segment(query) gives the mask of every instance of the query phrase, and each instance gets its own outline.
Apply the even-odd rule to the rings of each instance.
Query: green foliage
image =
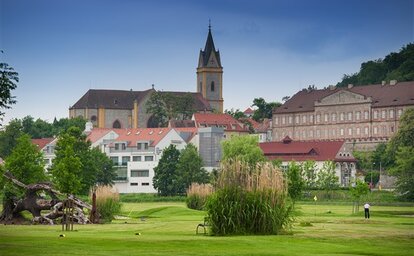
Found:
[[[359,151],[355,151],[354,150],[353,155],[357,160],[356,166],[357,170],[363,170],[361,171],[371,170],[373,167],[371,160],[371,156],[372,154],[371,152]]]
[[[205,206],[206,202],[208,198],[212,193],[213,189],[212,185],[208,184],[203,184],[193,183],[187,190],[187,195],[186,204],[188,208],[198,210],[203,210]]]
[[[18,138],[23,135],[21,121],[17,119],[12,119],[9,123],[4,129],[0,131],[0,157],[4,159],[8,157],[11,153],[14,147],[16,146]]]
[[[6,63],[0,63],[0,110],[5,109],[10,109],[12,104],[16,103],[15,97],[11,95],[11,91],[17,88],[16,82],[17,84],[19,81],[18,73],[14,71],[15,70]],[[1,111],[0,112],[0,121],[2,121],[5,113]]]
[[[305,179],[305,187],[308,189],[315,188],[316,186],[316,178],[317,180],[316,171],[316,162],[312,160],[308,160],[303,163],[302,167]]]
[[[176,195],[181,192],[182,185],[180,183],[180,177],[178,176],[177,169],[178,161],[180,156],[180,152],[176,149],[175,145],[171,145],[164,150],[161,158],[158,164],[154,169],[155,174],[153,180],[153,185],[155,189],[157,189],[159,194],[163,196],[171,196]]]
[[[53,134],[53,125],[43,120],[39,119],[35,120],[34,122],[34,118],[30,116],[27,116],[22,119],[22,131],[27,134],[31,135],[32,139],[48,138],[52,137],[56,134]]]
[[[116,214],[120,213],[122,205],[121,204],[119,198],[119,194],[116,190],[115,192],[112,187],[108,186],[99,186],[95,188],[96,200],[96,208],[99,214],[101,220],[105,223],[110,223],[114,218]],[[92,197],[92,195],[89,196]]]
[[[154,91],[151,95],[146,105],[147,113],[152,114],[152,120],[150,125],[153,127],[165,127],[168,125],[168,121],[174,119],[179,120],[183,120],[190,119],[196,111],[194,105],[194,99],[190,93],[182,94],[178,95],[166,92]]]
[[[362,197],[368,194],[369,192],[369,186],[364,182],[357,179],[355,183],[355,185],[350,187],[349,192],[354,203],[353,213],[354,212],[358,212],[359,210],[359,203]]]
[[[177,166],[177,175],[179,178],[179,182],[180,188],[178,191],[179,194],[184,194],[186,189],[189,188],[192,183],[196,183],[201,184],[207,183],[211,180],[208,173],[203,167],[203,160],[199,155],[197,149],[194,145],[190,143],[181,151]]]
[[[414,146],[400,146],[396,154],[396,164],[394,168],[392,168],[392,174],[397,177],[396,187],[397,185],[397,191],[401,194],[401,198],[411,201],[414,201]]]
[[[265,158],[263,153],[258,144],[258,138],[253,136],[233,136],[228,140],[222,141],[223,154],[222,159],[223,161],[231,159],[238,159],[244,162],[248,163],[252,166],[259,162],[264,162]]]
[[[292,161],[289,164],[287,172],[288,184],[288,193],[290,197],[293,201],[294,202],[300,198],[305,185],[305,182],[303,178],[301,166]]]
[[[281,106],[281,103],[277,102],[271,102],[267,103],[263,98],[255,98],[253,101],[252,107],[257,107],[257,108],[254,112],[253,116],[251,117],[256,121],[261,122],[265,118],[271,119],[272,117],[272,113],[273,109],[278,107]]]
[[[233,108],[229,110],[227,110],[227,109],[223,112],[230,115],[236,119],[238,120],[239,119],[248,117],[243,113],[243,112],[238,109],[234,110]]]
[[[186,197],[182,196],[160,196],[159,194],[143,193],[130,193],[128,194],[120,194],[120,201],[123,202],[143,203],[144,202],[184,202],[186,201]]]
[[[317,186],[325,191],[328,196],[332,193],[331,192],[339,187],[338,178],[335,173],[335,163],[331,161],[325,161],[322,168],[318,173],[317,175],[318,177],[317,182]]]
[[[379,171],[373,170],[366,172],[364,180],[367,183],[371,183],[372,181],[372,185],[375,186],[377,186],[375,185],[379,182],[380,176],[380,175]]]
[[[381,83],[383,80],[388,81],[392,80],[403,81],[410,81],[414,80],[414,44],[410,43],[402,48],[399,53],[390,53],[385,58],[372,61],[368,61],[361,64],[360,72],[349,75],[344,75],[342,81],[337,84],[338,87],[343,87],[349,84],[360,85],[374,84]]]

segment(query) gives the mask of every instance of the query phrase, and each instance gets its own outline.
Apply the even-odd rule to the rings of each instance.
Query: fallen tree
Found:
[[[53,225],[57,221],[68,221],[69,217],[64,214],[64,207],[66,201],[71,201],[71,205],[73,209],[70,221],[81,224],[91,223],[84,210],[92,211],[92,206],[72,195],[65,195],[54,189],[50,183],[39,183],[26,185],[18,180],[8,171],[2,175],[16,186],[24,190],[24,196],[20,198],[14,197],[9,197],[5,196],[3,199],[3,210],[0,216],[0,222],[7,224],[15,223],[15,220],[21,218],[21,212],[27,210],[33,215],[32,223],[47,224]],[[42,210],[46,213],[42,215]]]

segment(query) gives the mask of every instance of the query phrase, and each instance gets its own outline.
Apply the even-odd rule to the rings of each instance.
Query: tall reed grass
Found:
[[[287,183],[281,171],[270,163],[259,163],[253,168],[246,163],[236,160],[229,160],[222,163],[221,167],[221,171],[216,184],[216,192],[211,195],[207,201],[206,208],[211,227],[211,234],[216,235],[253,234],[277,234],[288,227],[292,221],[291,214],[292,207],[288,200],[287,187]]]
[[[190,187],[187,190],[187,196],[186,203],[188,208],[198,210],[203,210],[208,197],[209,196],[213,193],[213,189],[212,185],[208,184],[204,184],[192,183]]]
[[[111,222],[114,218],[116,214],[120,212],[121,208],[121,204],[119,198],[119,193],[116,188],[109,186],[99,186],[95,189],[96,197],[96,207],[99,214],[100,220],[103,222]],[[90,191],[90,197],[92,198],[93,191]]]

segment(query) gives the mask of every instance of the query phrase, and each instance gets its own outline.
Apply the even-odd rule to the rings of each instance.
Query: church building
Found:
[[[151,126],[151,114],[147,112],[146,104],[150,98],[151,94],[155,92],[154,86],[150,89],[141,91],[127,90],[115,90],[93,89],[88,90],[74,105],[69,108],[69,118],[81,117],[93,123],[94,127],[101,128],[146,128]],[[169,93],[175,96],[184,96],[189,94],[193,99],[195,110],[200,113],[223,112],[223,86],[222,84],[223,68],[221,64],[220,54],[218,50],[216,51],[211,31],[210,25],[204,50],[200,50],[197,72],[197,81],[196,92],[160,92],[163,93]]]

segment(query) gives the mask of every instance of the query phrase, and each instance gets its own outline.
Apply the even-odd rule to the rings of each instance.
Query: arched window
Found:
[[[213,80],[211,83],[211,91],[214,91],[215,89],[215,85]]]
[[[199,85],[199,92],[202,93],[202,82],[200,82]]]
[[[121,124],[117,119],[113,124],[113,128],[119,129],[120,127],[121,129]]]
[[[97,119],[96,115],[92,115],[90,119],[92,122],[96,122],[97,120]]]

